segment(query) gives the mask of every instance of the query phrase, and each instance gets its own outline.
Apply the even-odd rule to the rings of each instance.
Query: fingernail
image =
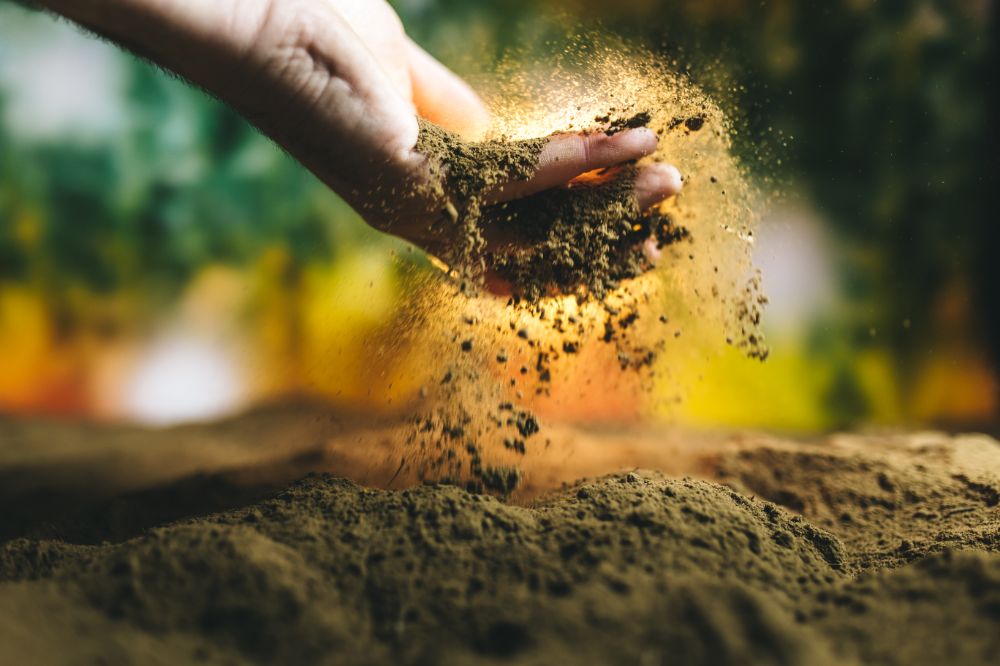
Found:
[[[680,171],[672,165],[668,164],[658,164],[654,166],[655,170],[658,190],[665,193],[674,194],[680,192],[683,186],[683,180]]]
[[[667,164],[666,167],[668,174],[667,176],[671,186],[675,192],[679,192],[683,187],[683,177],[680,171],[675,166]]]
[[[634,146],[644,154],[647,155],[655,151],[659,139],[655,132],[647,128],[634,128],[628,129],[608,138],[616,139],[620,142],[625,141]]]

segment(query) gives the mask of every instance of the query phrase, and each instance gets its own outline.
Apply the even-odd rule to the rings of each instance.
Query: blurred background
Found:
[[[873,425],[999,430],[1000,236],[991,195],[996,183],[996,11],[994,0],[835,1],[751,0],[398,0],[393,3],[415,40],[465,74],[515,48],[527,51],[572,27],[599,28],[659,52],[714,94],[738,121],[737,150],[765,187],[778,195],[762,223],[754,255],[772,302],[764,318],[773,353],[764,365],[735,352],[694,354],[669,372],[670,390],[682,385],[683,400],[663,415],[683,423],[810,432]],[[345,204],[223,106],[146,64],[55,20],[0,0],[0,412],[166,423],[211,419],[270,401],[304,396],[359,410],[373,406],[361,349],[405,297],[406,274],[423,261],[398,242],[369,230]]]

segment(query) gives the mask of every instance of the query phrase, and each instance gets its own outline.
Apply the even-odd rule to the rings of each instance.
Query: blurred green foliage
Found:
[[[78,141],[65,137],[21,139],[3,122],[0,129],[0,279],[26,281],[41,287],[56,303],[66,290],[83,288],[100,294],[127,288],[140,288],[154,300],[171,298],[203,267],[211,263],[247,264],[269,248],[282,247],[300,263],[333,259],[339,244],[371,241],[373,234],[325,187],[225,106],[142,61],[123,54],[125,81],[122,103],[128,121],[121,129],[98,141]],[[4,116],[5,98],[0,92],[0,117]]]

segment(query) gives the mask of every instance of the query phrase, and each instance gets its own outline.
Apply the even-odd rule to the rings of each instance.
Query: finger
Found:
[[[682,177],[679,171],[671,165],[657,163],[650,165],[641,170],[636,179],[635,188],[637,202],[641,210],[645,211],[666,199],[679,193],[682,187]],[[657,265],[662,258],[662,251],[659,241],[652,235],[642,243],[642,249],[645,256],[652,265]]]
[[[670,197],[679,193],[682,188],[682,176],[677,168],[667,164],[657,163],[643,167],[636,178],[635,187],[636,196],[640,210],[644,211]]]
[[[489,126],[490,115],[484,103],[468,84],[440,63],[415,43],[408,39],[408,44],[413,98],[418,114],[430,121],[459,134],[468,140],[480,138]]]
[[[663,252],[655,238],[649,236],[643,243],[642,247],[643,253],[648,261],[654,266],[658,265],[658,264],[662,258]]]
[[[658,139],[654,132],[646,128],[636,128],[610,135],[601,132],[590,134],[565,134],[552,137],[541,152],[536,173],[531,179],[506,184],[487,197],[488,202],[496,203],[525,197],[564,184],[583,173],[635,160],[650,154],[655,150]]]

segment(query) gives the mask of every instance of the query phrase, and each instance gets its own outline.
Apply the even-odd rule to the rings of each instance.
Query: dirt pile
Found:
[[[949,549],[1000,549],[1000,454],[1000,447],[987,438],[955,442],[933,435],[922,438],[864,438],[841,436],[834,446],[814,447],[763,446],[720,457],[714,476],[744,493],[775,502],[805,516],[811,522],[838,535],[851,554],[852,565],[863,570],[900,566]]]
[[[169,644],[175,636],[202,636],[205,653],[239,654],[281,661],[354,660],[363,655],[409,662],[462,662],[475,658],[514,657],[545,660],[567,658],[586,646],[594,661],[637,660],[662,640],[664,648],[679,642],[687,653],[711,655],[750,639],[749,634],[719,647],[689,628],[674,626],[650,645],[663,612],[716,603],[715,591],[769,613],[780,627],[780,613],[806,601],[812,588],[828,586],[846,575],[844,552],[833,537],[772,506],[760,505],[713,484],[631,474],[579,486],[534,509],[517,508],[451,487],[423,488],[396,493],[364,490],[342,479],[314,476],[253,507],[156,530],[134,541],[94,548],[17,541],[7,545],[0,560],[0,576],[9,581],[47,578],[37,586],[59,588],[67,607],[97,612]],[[802,654],[806,646],[794,637],[760,649]],[[737,621],[754,621],[753,614],[731,608]]]
[[[1000,602],[1000,518],[983,493],[1000,486],[982,478],[952,486],[929,470],[921,480],[920,462],[880,469],[865,457],[827,456],[825,471],[796,459],[789,444],[775,461],[775,447],[719,456],[719,473],[736,485],[774,488],[767,471],[803,467],[803,474],[789,472],[771,493],[788,503],[804,502],[806,517],[721,484],[632,472],[575,484],[530,507],[517,507],[452,486],[426,486],[398,492],[365,489],[330,475],[312,475],[268,499],[239,509],[153,529],[138,538],[95,546],[21,538],[0,548],[0,641],[8,656],[46,661],[88,661],[90,656],[121,661],[246,663],[260,660],[305,663],[688,663],[721,664],[879,663],[883,664],[992,663],[1000,642],[995,630]],[[939,530],[962,536],[931,550],[915,548],[912,560],[871,557],[870,540],[883,538],[888,522],[859,520],[872,504],[859,498],[880,496],[890,484],[900,496],[919,495],[944,506],[980,497],[976,510],[938,519]],[[815,525],[831,512],[857,515],[849,522],[834,520],[829,531]],[[871,476],[874,488],[857,483]]]

